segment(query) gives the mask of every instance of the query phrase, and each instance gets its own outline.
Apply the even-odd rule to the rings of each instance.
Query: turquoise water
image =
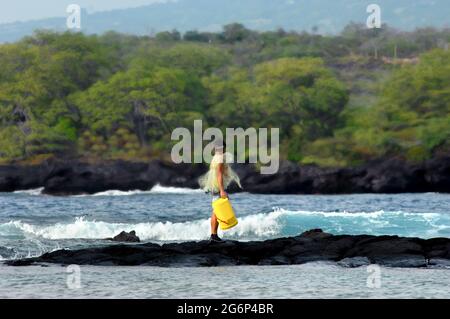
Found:
[[[57,296],[60,289],[64,297],[161,297],[170,296],[182,298],[193,297],[203,298],[205,289],[220,282],[203,283],[206,277],[232,272],[240,279],[220,291],[227,297],[278,297],[282,298],[313,297],[351,297],[372,298],[395,297],[403,298],[449,296],[450,269],[382,269],[386,282],[379,290],[368,289],[365,284],[368,274],[365,268],[347,269],[328,264],[278,267],[247,267],[203,269],[163,269],[147,267],[127,268],[81,267],[84,285],[81,290],[68,290],[65,284],[67,274],[64,268],[59,266],[14,268],[0,265],[0,296],[9,297],[28,296],[32,297]],[[0,194],[0,259],[11,259],[36,255],[62,248],[73,249],[110,244],[101,239],[113,236],[123,230],[135,230],[142,240],[160,243],[207,239],[209,232],[210,198],[200,191],[157,187],[150,191],[123,192],[111,191],[90,196],[53,197],[40,194],[40,190]],[[426,238],[439,237],[450,237],[450,195],[429,193],[424,194],[311,196],[235,194],[231,196],[240,222],[238,227],[220,236],[245,241],[297,235],[306,230],[317,227],[334,234],[364,234],[414,236]]]
[[[127,192],[111,191],[93,196],[56,197],[41,195],[38,190],[0,195],[0,257],[6,259],[39,255],[45,252],[63,248],[76,248],[106,244],[101,239],[114,236],[123,230],[129,231],[135,230],[142,240],[156,242],[199,240],[209,238],[210,197],[199,191],[158,187],[150,192]],[[240,221],[238,227],[224,234],[225,238],[241,240],[261,240],[285,236],[294,236],[313,228],[321,228],[325,231],[335,234],[361,234],[415,236],[424,238],[439,237],[450,237],[450,194],[368,195],[311,196],[235,194],[231,197]]]

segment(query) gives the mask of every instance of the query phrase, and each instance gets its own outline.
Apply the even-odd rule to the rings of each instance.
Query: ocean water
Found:
[[[278,267],[222,267],[206,269],[197,268],[113,267],[80,267],[81,289],[70,289],[66,283],[70,275],[65,267],[57,266],[7,267],[0,262],[0,297],[13,298],[29,297],[102,298],[167,298],[198,298],[211,297],[210,290],[215,290],[218,298],[395,298],[421,298],[450,297],[450,269],[396,269],[380,268],[381,288],[371,288],[366,284],[370,274],[366,268],[347,269],[328,263]],[[121,231],[136,231],[141,240],[159,243],[207,239],[209,234],[210,197],[199,191],[156,186],[150,191],[109,191],[93,195],[60,197],[42,195],[40,189],[0,194],[0,260],[28,257],[63,248],[73,249],[112,244],[102,239],[115,236]],[[426,194],[309,196],[303,195],[258,195],[241,193],[231,196],[240,222],[237,228],[220,235],[225,238],[246,241],[297,235],[306,230],[317,228],[335,234],[363,234],[412,236],[425,238],[450,237],[450,195],[431,193]],[[224,273],[237,279],[223,287],[220,278]]]

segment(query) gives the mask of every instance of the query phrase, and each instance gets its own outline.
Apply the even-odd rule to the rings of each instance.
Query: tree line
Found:
[[[239,24],[230,24],[217,33],[190,31],[183,35],[176,31],[158,33],[154,36],[133,36],[113,32],[88,36],[82,33],[38,31],[16,43],[0,45],[0,161],[39,161],[51,156],[80,157],[99,160],[113,159],[144,160],[155,157],[168,158],[173,143],[170,139],[171,131],[177,127],[192,127],[194,120],[200,119],[209,127],[280,127],[281,157],[300,163],[327,166],[356,165],[375,158],[398,155],[412,161],[420,161],[450,150],[450,74],[449,29],[419,29],[413,32],[402,32],[385,26],[381,29],[369,30],[358,24],[349,24],[340,35],[332,36],[285,31],[259,32],[249,30]]]

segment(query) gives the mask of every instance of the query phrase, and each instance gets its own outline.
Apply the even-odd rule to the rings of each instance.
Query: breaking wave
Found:
[[[291,211],[283,209],[274,209],[271,213],[256,214],[239,217],[239,223],[237,227],[225,233],[227,238],[243,240],[256,240],[272,238],[283,236],[295,236],[306,230],[314,228],[321,228],[325,231],[335,234],[359,234],[384,235],[417,236],[426,238],[450,235],[450,221],[448,216],[434,213],[415,213],[378,211],[370,212],[331,212]],[[172,241],[203,240],[209,236],[209,219],[180,222],[112,223],[101,221],[89,220],[84,217],[78,217],[72,222],[42,226],[34,225],[20,221],[11,221],[7,223],[0,224],[0,237],[39,237],[52,240],[65,239],[101,239],[115,236],[122,231],[129,231],[134,230],[141,239],[147,241]]]
[[[98,196],[126,196],[148,194],[200,194],[205,193],[200,189],[194,189],[174,187],[167,187],[157,184],[150,190],[134,190],[126,191],[114,190],[110,190],[89,195],[75,195],[75,197]],[[28,195],[35,196],[42,195],[43,187],[39,188],[27,190],[21,190],[13,192],[15,194]]]

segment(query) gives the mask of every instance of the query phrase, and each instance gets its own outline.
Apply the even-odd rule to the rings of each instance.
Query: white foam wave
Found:
[[[134,195],[157,194],[194,194],[203,193],[203,191],[199,189],[180,188],[176,187],[165,187],[158,184],[150,190],[144,191],[146,190],[134,190],[128,191],[112,190],[96,193],[92,195],[79,195],[76,197],[95,196],[129,196]]]
[[[134,190],[128,191],[113,190],[109,190],[107,191],[101,192],[90,195],[80,195],[76,197],[95,196],[93,197],[102,196],[129,196],[134,195],[147,194],[151,192],[151,191]]]
[[[22,194],[35,196],[40,195],[42,195],[42,191],[45,189],[42,187],[40,188],[25,190],[14,191],[13,193],[16,194]]]
[[[397,227],[402,231],[400,225],[406,222],[411,222],[425,231],[438,231],[431,221],[437,222],[442,216],[438,214],[410,214],[402,212],[389,212],[379,211],[366,213],[362,212],[351,213],[347,212],[327,212],[293,211],[282,209],[276,209],[272,212],[251,215],[240,217],[238,226],[227,232],[227,237],[243,240],[263,239],[286,235],[286,227],[292,227],[291,234],[299,234],[306,227],[317,227],[322,228],[326,231],[371,233],[375,229],[381,230],[385,227]],[[185,222],[154,222],[130,224],[124,223],[112,223],[101,221],[90,221],[83,217],[77,217],[73,223],[59,223],[47,226],[41,226],[33,225],[19,221],[11,221],[0,225],[0,236],[12,236],[39,237],[47,239],[100,239],[112,237],[123,231],[135,230],[138,236],[144,241],[174,241],[203,240],[209,236],[209,219],[196,220]],[[357,226],[351,217],[364,220],[359,220]]]
[[[7,235],[12,236],[16,235],[35,236],[41,237],[47,239],[99,239],[112,237],[123,231],[128,231],[135,230],[138,235],[142,240],[155,241],[171,241],[202,240],[208,237],[209,233],[209,219],[200,220],[180,223],[165,222],[129,224],[121,223],[109,223],[101,221],[90,221],[83,217],[77,217],[73,223],[64,224],[60,223],[48,226],[38,226],[25,223],[21,221],[13,221],[0,225],[0,235]],[[281,226],[278,219],[282,213],[276,212],[268,214],[261,214],[242,217],[239,221],[239,226],[228,232],[232,236],[238,238],[263,238],[268,236],[275,235],[280,232]]]
[[[110,190],[89,195],[76,195],[73,197],[104,196],[130,196],[134,195],[157,194],[200,194],[205,193],[200,189],[194,189],[174,187],[167,187],[156,184],[152,189],[148,190],[134,190],[126,191],[114,190]],[[14,194],[19,194],[35,196],[42,195],[44,188],[41,188],[15,191]]]
[[[176,187],[165,187],[158,184],[152,188],[150,192],[153,193],[158,193],[177,194],[203,194],[204,192],[203,190],[199,189],[180,188]]]

